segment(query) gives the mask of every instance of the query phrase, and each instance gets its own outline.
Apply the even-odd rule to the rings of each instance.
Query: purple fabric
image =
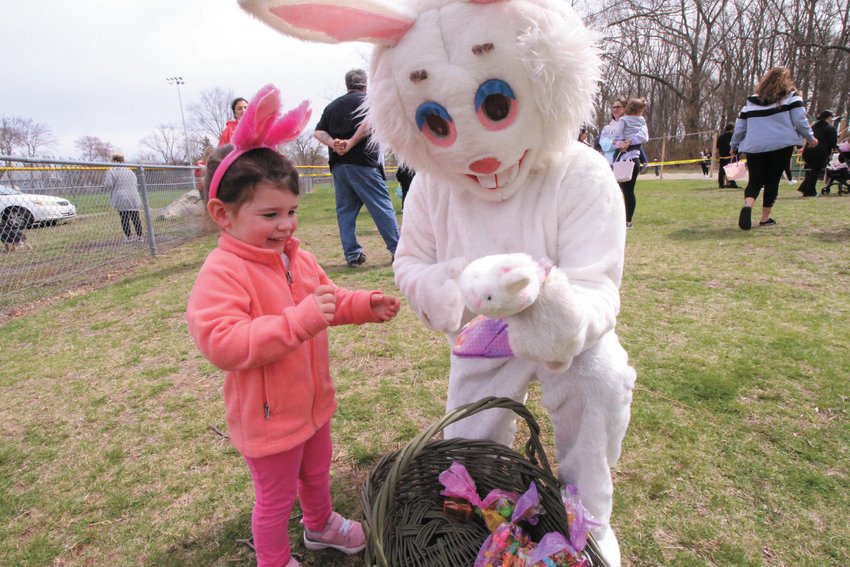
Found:
[[[514,356],[508,341],[508,324],[502,319],[493,319],[482,316],[478,316],[465,325],[456,339],[452,353],[459,357],[484,358],[509,358]]]

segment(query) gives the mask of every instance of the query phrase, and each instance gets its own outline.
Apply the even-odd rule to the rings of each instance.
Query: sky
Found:
[[[3,11],[4,64],[0,86],[0,115],[29,119],[50,127],[58,143],[46,154],[64,158],[77,158],[74,141],[83,136],[97,136],[123,152],[130,161],[144,150],[138,143],[162,124],[182,128],[180,98],[188,122],[188,106],[199,101],[203,91],[221,87],[249,100],[263,84],[273,83],[281,90],[285,110],[308,98],[314,110],[309,129],[315,125],[325,105],[344,92],[344,72],[355,67],[367,68],[372,46],[360,43],[332,45],[304,42],[281,35],[240,9],[236,0],[79,0],[72,2],[53,0],[5,3]],[[166,81],[171,76],[181,76],[185,82],[179,89]]]

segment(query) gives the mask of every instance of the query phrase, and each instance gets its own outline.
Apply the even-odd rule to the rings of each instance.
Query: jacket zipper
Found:
[[[311,372],[314,384],[314,389],[317,388],[318,377],[316,372],[317,366],[315,347],[313,342],[309,341],[310,356],[312,364]],[[288,270],[284,264],[287,281],[288,281],[293,299],[293,301],[297,303],[298,299],[295,295],[295,291],[293,287],[294,280],[291,274],[291,269],[293,258],[290,256],[290,265]],[[318,429],[315,418],[315,399],[311,411],[311,420],[314,430]]]
[[[263,377],[263,384],[264,398],[263,408],[264,418],[269,421],[270,418],[270,405],[268,400],[267,384],[265,374]],[[288,270],[284,263],[284,269],[287,282],[290,288],[290,292],[293,298],[293,302],[297,302],[295,295],[295,291],[293,287],[294,280],[289,269]],[[283,263],[282,258],[281,261]]]

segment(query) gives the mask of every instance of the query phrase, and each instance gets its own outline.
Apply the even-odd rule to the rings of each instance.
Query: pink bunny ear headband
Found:
[[[273,85],[269,84],[261,88],[249,103],[231,139],[234,149],[226,155],[214,172],[210,185],[208,200],[216,198],[220,182],[227,170],[240,156],[253,149],[262,148],[274,149],[280,145],[294,140],[303,130],[311,115],[309,101],[305,100],[297,107],[280,116],[280,91]]]

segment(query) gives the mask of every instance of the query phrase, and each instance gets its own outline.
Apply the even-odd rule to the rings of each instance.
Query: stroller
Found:
[[[825,177],[826,184],[821,188],[821,194],[826,195],[830,193],[832,184],[838,184],[837,190],[839,195],[850,193],[850,142],[845,141],[838,145],[838,155],[834,157],[826,168]]]

